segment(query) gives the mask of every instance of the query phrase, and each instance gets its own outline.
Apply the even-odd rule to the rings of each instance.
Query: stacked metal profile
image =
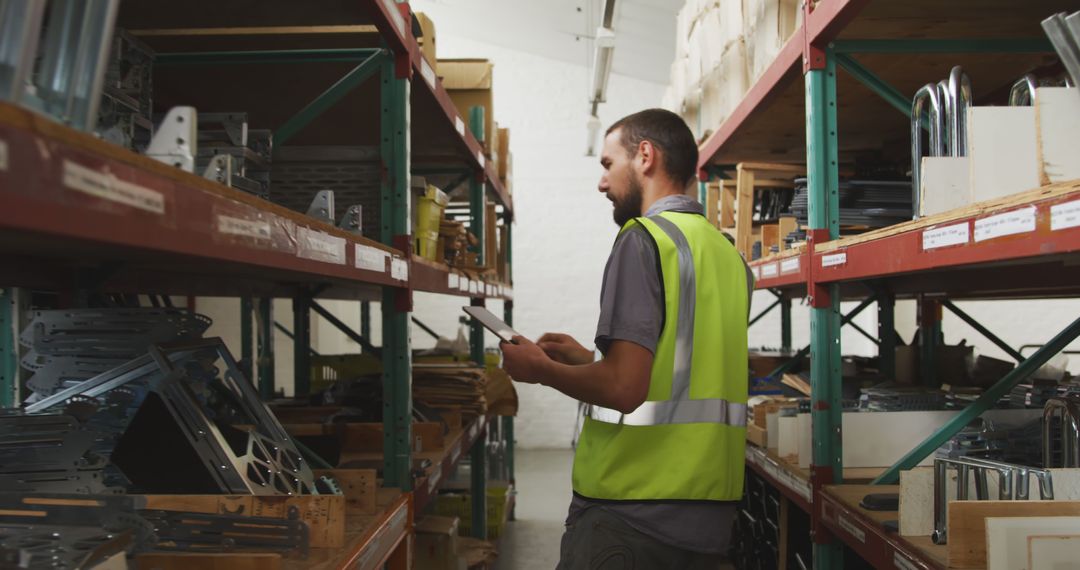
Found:
[[[871,180],[841,180],[839,186],[839,222],[841,226],[851,226],[871,228],[885,227],[910,219],[912,214],[912,207],[909,182],[903,181]],[[795,193],[791,202],[790,211],[797,219],[800,227],[808,225],[809,221],[808,197],[809,195],[807,178],[797,178],[795,182]]]
[[[910,388],[885,385],[862,389],[860,397],[860,410],[873,412],[886,411],[928,411],[945,409],[945,395],[940,391],[921,388]]]
[[[272,132],[266,129],[249,129],[247,113],[198,113],[198,140],[195,167],[204,177],[264,198],[269,197],[271,174],[272,146]]]

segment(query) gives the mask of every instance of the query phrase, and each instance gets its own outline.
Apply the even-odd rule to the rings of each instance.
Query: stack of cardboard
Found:
[[[435,410],[460,411],[466,419],[485,414],[506,415],[511,416],[516,414],[518,402],[516,393],[511,380],[501,369],[486,370],[466,365],[454,364],[414,364],[413,373],[413,402]]]
[[[484,129],[482,138],[488,155],[491,152],[490,145],[496,141],[492,86],[493,66],[487,59],[444,59],[438,61],[438,74],[443,78],[443,85],[464,121],[468,124],[470,117],[470,110],[474,107],[483,107],[484,119]]]

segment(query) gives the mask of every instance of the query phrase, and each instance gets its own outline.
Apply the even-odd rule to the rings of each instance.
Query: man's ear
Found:
[[[637,156],[643,174],[649,174],[656,168],[658,157],[656,148],[650,140],[643,140],[639,143]]]

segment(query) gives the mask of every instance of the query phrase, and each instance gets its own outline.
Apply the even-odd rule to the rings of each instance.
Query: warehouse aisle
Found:
[[[570,477],[573,454],[572,450],[522,450],[516,451],[516,480],[518,491],[516,513],[517,520],[507,525],[505,534],[498,542],[500,555],[495,570],[553,570],[559,559],[559,545],[571,495],[571,482]]]

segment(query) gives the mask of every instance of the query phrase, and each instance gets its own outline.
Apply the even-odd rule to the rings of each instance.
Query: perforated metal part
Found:
[[[131,545],[131,532],[112,533],[92,526],[76,527],[48,526],[35,526],[27,528],[5,528],[0,525],[0,567],[30,570],[80,570],[93,568],[112,557],[125,552]]]

